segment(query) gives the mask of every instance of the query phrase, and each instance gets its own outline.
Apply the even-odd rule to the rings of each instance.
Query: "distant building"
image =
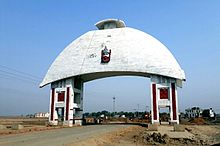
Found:
[[[121,118],[125,118],[127,117],[123,114],[124,115],[120,115]]]
[[[209,109],[204,109],[202,113],[202,115],[204,118],[215,119],[216,115],[213,109],[211,108]]]
[[[46,113],[38,112],[40,113],[35,113],[34,117],[37,118],[48,118],[49,117],[49,113],[48,112]]]
[[[202,117],[202,114],[203,110],[198,107],[192,107],[194,108],[189,108],[185,110],[186,112],[186,118],[191,118]]]

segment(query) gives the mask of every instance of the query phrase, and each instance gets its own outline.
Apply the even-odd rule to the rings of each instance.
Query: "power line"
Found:
[[[1,74],[0,72],[0,78],[4,78],[8,79],[9,78],[14,78],[19,80],[22,81],[29,83],[31,83],[35,85],[39,83],[38,82],[31,80],[23,78],[9,74]]]
[[[19,74],[25,75],[38,80],[41,80],[41,78],[37,76],[33,75],[32,74],[21,71],[18,70],[13,68],[2,65],[0,65],[0,67],[4,68],[8,70],[10,70],[14,72],[17,72]]]
[[[3,65],[0,65],[0,74],[1,72],[0,76],[1,74],[0,78],[8,78],[6,79],[10,78],[19,79],[17,80],[23,81],[27,83],[31,83],[35,85],[38,84],[39,84],[39,83],[41,79],[38,77],[34,75],[20,71]]]
[[[40,82],[40,81],[33,78],[32,78],[22,75],[10,72],[2,70],[0,70],[0,72],[11,75],[18,77],[16,76],[23,78],[33,81]]]
[[[48,96],[49,95],[45,93],[40,90],[35,90],[33,91],[37,91],[39,92],[34,92],[32,91],[34,90],[28,91],[25,90],[12,88],[8,86],[9,87],[1,87],[0,85],[0,89],[7,92],[8,93],[9,92],[18,93],[19,95],[23,95],[22,94],[26,96],[29,96],[26,94],[32,94],[34,96],[40,96],[40,97],[44,96]],[[38,89],[40,88],[36,88],[34,89]],[[5,94],[3,95],[7,95],[9,94]]]

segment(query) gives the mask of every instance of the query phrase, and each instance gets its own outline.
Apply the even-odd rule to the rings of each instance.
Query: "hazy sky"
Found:
[[[179,105],[181,111],[188,107],[197,106],[204,108],[213,107],[216,111],[220,112],[220,87],[218,86],[220,82],[220,15],[220,0],[203,1],[201,0],[176,1],[152,0],[153,1],[115,0],[108,1],[98,0],[31,0],[0,0],[0,115],[11,115],[33,113],[42,111],[45,112],[49,110],[49,86],[40,89],[38,86],[51,64],[57,56],[68,44],[87,31],[97,29],[94,25],[97,21],[108,18],[118,18],[125,21],[126,25],[143,31],[155,37],[168,47],[184,70],[186,74],[187,79],[182,89],[178,89]],[[101,79],[85,83],[84,102],[84,111],[91,111],[112,110],[112,97],[116,96],[116,110],[119,111],[123,110],[134,111],[139,105],[140,111],[146,109],[146,106],[150,106],[150,100],[149,79],[141,77],[114,77],[110,78]]]

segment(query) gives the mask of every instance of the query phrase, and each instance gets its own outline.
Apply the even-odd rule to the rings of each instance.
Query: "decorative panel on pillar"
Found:
[[[159,89],[160,93],[160,99],[168,99],[169,95],[168,88],[161,88]]]
[[[65,96],[65,91],[62,91],[58,93],[58,100],[57,98],[58,102],[64,102]]]

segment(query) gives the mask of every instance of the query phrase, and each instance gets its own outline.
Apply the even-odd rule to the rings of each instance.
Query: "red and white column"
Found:
[[[179,124],[178,106],[177,89],[177,84],[175,79],[161,77],[155,76],[151,76],[151,118],[152,124],[155,123],[159,123],[160,121],[159,116],[160,108],[165,108],[169,107],[170,111],[170,122]]]
[[[177,90],[176,83],[171,83],[170,87],[171,95],[170,93],[171,97],[170,99],[171,101],[171,123],[175,123],[179,124],[179,120],[178,109],[178,103],[177,94]]]
[[[70,127],[73,126],[73,99],[72,86],[68,85],[66,88],[65,101],[65,112],[63,125],[70,126]]]
[[[55,88],[51,88],[50,99],[50,115],[49,120],[50,124],[55,125],[57,125],[57,121],[58,123],[55,109],[55,96],[56,98],[55,93]]]
[[[159,117],[158,104],[158,100],[157,87],[156,83],[151,83],[151,119],[152,123],[158,123],[159,121]]]

